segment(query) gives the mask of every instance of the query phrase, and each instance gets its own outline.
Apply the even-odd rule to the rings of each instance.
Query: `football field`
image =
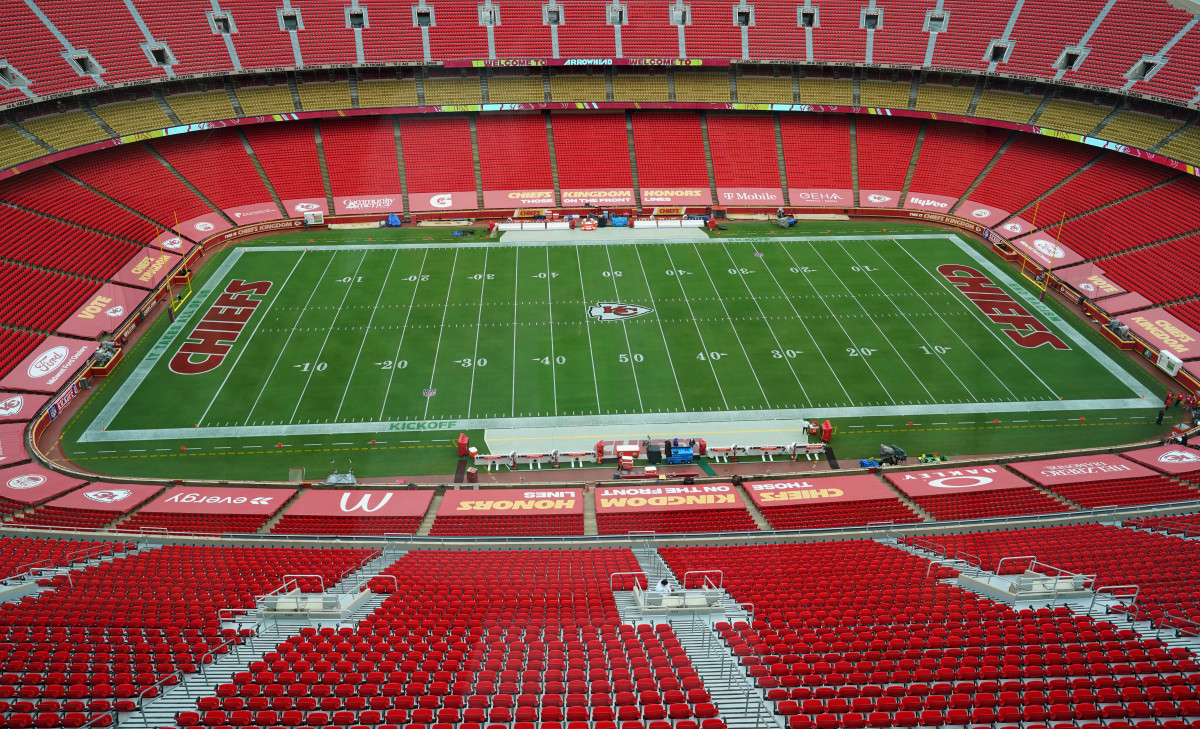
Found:
[[[467,243],[306,245],[284,241],[232,249],[82,433],[80,442],[135,441],[155,438],[354,433],[420,430],[751,420],[777,418],[1051,411],[1073,408],[1144,407],[1150,391],[982,253],[956,235],[935,232],[894,236],[781,236],[693,241],[603,239],[603,232],[570,242],[484,241]]]

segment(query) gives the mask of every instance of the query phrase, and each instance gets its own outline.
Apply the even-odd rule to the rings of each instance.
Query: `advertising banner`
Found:
[[[233,207],[224,210],[225,214],[238,226],[242,226],[265,221],[277,220],[281,218],[278,208],[273,201],[263,202]]]
[[[725,188],[717,187],[717,204],[722,206],[765,207],[778,207],[785,204],[782,188]]]
[[[898,202],[901,198],[901,191],[897,190],[870,190],[862,189],[859,194],[859,199],[860,207],[867,208],[898,208]]]
[[[709,187],[707,185],[692,187],[650,188],[640,188],[641,199],[644,206],[673,205],[695,206],[712,204],[712,197]]]
[[[401,192],[397,192],[374,195],[346,196],[334,197],[334,211],[336,215],[350,215],[395,212],[403,212],[403,200]]]
[[[18,393],[0,392],[0,424],[30,421],[35,413],[49,400],[49,396]],[[3,459],[4,453],[0,449],[0,464],[6,463]]]
[[[273,514],[296,493],[296,489],[275,489],[228,487],[197,487],[179,486],[173,488],[142,509],[145,513],[267,515]]]
[[[661,486],[634,486],[596,487],[595,502],[597,513],[627,513],[703,511],[737,509],[746,508],[736,488],[731,484],[707,484],[703,485]]]
[[[793,206],[834,207],[848,208],[854,206],[853,190],[848,189],[803,188],[790,187],[788,193],[789,202]]]
[[[1023,488],[1033,488],[1030,484],[1009,471],[1000,466],[980,466],[968,468],[911,472],[886,473],[885,478],[909,496],[931,496],[958,493],[977,492]]]
[[[1010,239],[1027,234],[1033,227],[1029,221],[1017,216],[994,229],[1006,239]]]
[[[598,206],[626,206],[635,204],[632,188],[589,188],[585,189],[563,189],[561,193],[563,207],[580,206],[590,204]]]
[[[110,283],[104,285],[94,294],[68,319],[58,329],[58,333],[85,338],[95,338],[103,333],[115,331],[141,304],[148,294],[143,290]]]
[[[86,481],[54,472],[32,464],[23,464],[0,469],[0,496],[19,503],[29,505],[40,504],[86,483]]]
[[[524,514],[583,514],[583,493],[581,489],[568,488],[549,490],[519,489],[447,491],[437,512],[438,516],[476,516]]]
[[[999,223],[1010,215],[1008,211],[972,200],[965,200],[955,213],[962,218],[971,220],[985,227],[996,227]]]
[[[178,264],[183,259],[179,255],[151,248],[147,248],[136,253],[111,280],[116,283],[151,290],[157,287]]]
[[[226,232],[220,236],[219,241],[224,242],[248,235],[286,230],[303,227],[304,224],[302,220],[292,219],[288,219],[241,227]]]
[[[446,210],[472,210],[477,209],[478,203],[475,190],[466,191],[427,193],[409,193],[409,204],[411,212],[422,212]]]
[[[195,246],[193,243],[183,238],[177,233],[171,231],[167,231],[160,234],[152,241],[151,245],[160,250],[177,253],[186,256]],[[225,228],[229,227],[226,223]]]
[[[369,490],[308,490],[301,495],[288,511],[287,515],[332,517],[337,516],[351,516],[417,517],[425,514],[433,497],[433,490],[405,490],[391,491]]]
[[[1111,317],[1143,309],[1152,306],[1152,302],[1142,295],[1136,292],[1130,292],[1117,295],[1095,302],[1095,306],[1100,310]]]
[[[97,349],[99,343],[56,336],[51,336],[46,339],[0,382],[0,389],[23,391],[51,394],[62,388]]]
[[[1200,358],[1200,333],[1163,309],[1157,308],[1122,316],[1121,321],[1129,327],[1131,333],[1148,344],[1155,351],[1166,350],[1183,360],[1191,360]]]
[[[23,441],[23,433],[27,424],[19,422],[0,423],[0,466],[7,466],[31,460],[24,448]],[[19,395],[15,397],[23,397]]]
[[[1016,463],[1009,464],[1009,468],[1044,486],[1050,486],[1136,478],[1156,475],[1147,468],[1115,455],[1092,455]]]
[[[887,499],[897,500],[896,494],[876,478],[868,475],[834,477],[793,480],[743,482],[743,486],[747,491],[755,505],[762,508],[823,503],[848,502]]]
[[[155,485],[133,484],[114,484],[97,482],[60,497],[46,505],[70,509],[112,512],[116,515],[130,512],[139,505],[149,499],[163,487]]]
[[[916,209],[939,213],[948,214],[958,199],[951,197],[910,191],[902,207],[906,209]]]
[[[291,199],[282,201],[288,217],[299,218],[303,218],[304,214],[310,212],[320,212],[324,215],[329,215],[328,205],[326,199],[322,198],[313,198]]]
[[[201,241],[208,237],[232,227],[222,214],[213,212],[184,221],[178,227],[177,232],[195,241]]]
[[[1052,274],[1064,283],[1089,299],[1095,300],[1126,293],[1126,289],[1112,281],[1099,266],[1093,263],[1084,263],[1061,269],[1055,269]]]
[[[553,189],[544,190],[511,190],[489,191],[483,191],[484,205],[485,209],[500,209],[539,208],[554,207],[556,203]]]
[[[1010,244],[1044,269],[1056,269],[1076,264],[1084,261],[1084,257],[1062,245],[1054,236],[1044,231],[1029,236],[1012,240]]]
[[[1165,445],[1127,452],[1120,454],[1125,458],[1164,473],[1172,475],[1188,474],[1200,472],[1200,451],[1178,445]]]

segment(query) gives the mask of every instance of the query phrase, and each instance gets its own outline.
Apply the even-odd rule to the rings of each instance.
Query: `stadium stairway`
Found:
[[[769,523],[758,507],[754,504],[752,499],[746,494],[743,494],[743,501],[749,514],[759,529],[763,531],[771,531],[773,528]]]
[[[416,536],[429,536],[433,525],[436,519],[438,510],[445,494],[444,490],[439,489],[435,493],[425,514],[416,532]]]
[[[584,535],[598,535],[599,532],[595,506],[595,499],[585,497],[583,501]]]

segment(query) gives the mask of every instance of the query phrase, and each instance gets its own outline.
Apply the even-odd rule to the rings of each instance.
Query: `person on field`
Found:
[[[1166,411],[1165,408],[1158,411],[1156,421],[1156,425],[1161,425],[1163,421],[1164,415]]]

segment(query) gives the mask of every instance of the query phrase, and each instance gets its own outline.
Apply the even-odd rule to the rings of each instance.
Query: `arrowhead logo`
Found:
[[[109,490],[91,491],[82,494],[88,499],[102,503],[110,504],[125,500],[132,495],[132,491],[125,489],[113,489]]]
[[[625,304],[618,302],[598,302],[598,304],[588,308],[588,315],[602,322],[609,321],[625,320],[652,313],[653,309],[649,307],[638,305]]]
[[[1179,450],[1173,450],[1162,454],[1158,458],[1158,462],[1176,464],[1185,463],[1200,462],[1200,455],[1194,452]]]
[[[0,416],[8,416],[20,413],[24,406],[24,400],[22,395],[15,395],[0,402]]]

